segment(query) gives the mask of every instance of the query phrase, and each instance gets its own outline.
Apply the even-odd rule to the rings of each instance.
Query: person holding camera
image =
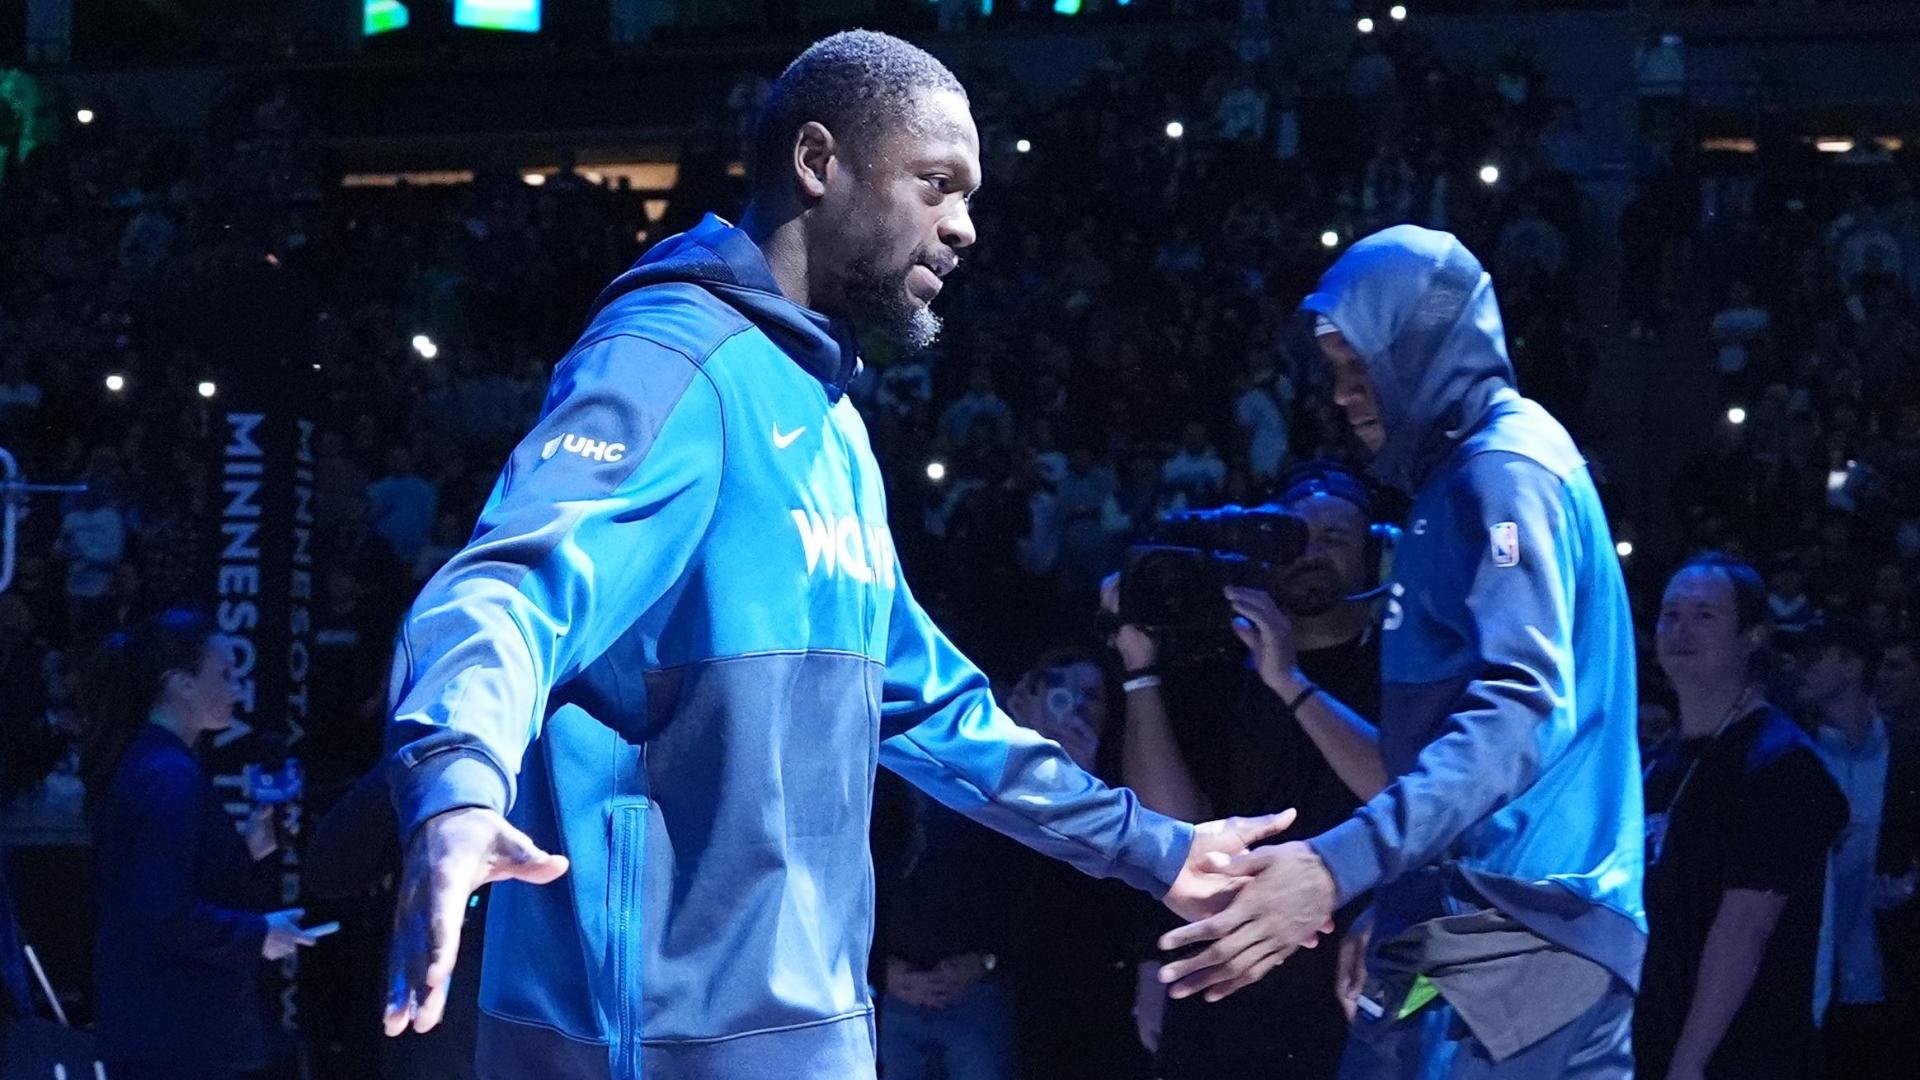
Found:
[[[1632,1003],[1648,936],[1642,893],[1644,853],[1632,623],[1620,562],[1587,464],[1561,424],[1516,390],[1491,277],[1453,235],[1400,225],[1355,243],[1301,305],[1316,342],[1315,362],[1375,478],[1411,493],[1410,524],[1398,549],[1383,622],[1379,761],[1389,782],[1350,818],[1305,841],[1269,846],[1220,863],[1247,877],[1224,912],[1162,936],[1163,949],[1204,945],[1161,970],[1174,995],[1221,998],[1255,982],[1311,941],[1343,905],[1371,889],[1376,897],[1369,930],[1342,943],[1343,983],[1357,1012],[1339,1073],[1348,1080],[1414,1077],[1627,1079],[1632,1073]],[[1261,650],[1279,665],[1277,684],[1294,713],[1332,709],[1326,690],[1292,667],[1291,628],[1274,619]]]
[[[278,849],[270,806],[249,818],[243,838],[233,827],[193,749],[202,736],[231,728],[237,695],[233,649],[209,615],[173,608],[106,639],[83,686],[83,708],[91,727],[86,765],[89,815],[98,846],[99,920],[94,964],[99,1051],[115,1080],[220,1080],[263,1067],[269,1057],[260,982],[262,961],[280,961],[316,940],[298,926],[299,909],[262,913],[271,890],[254,865]]]
[[[1367,724],[1341,711],[1289,711],[1275,684],[1290,666],[1275,652],[1283,639],[1271,630],[1281,618],[1291,621],[1299,670],[1336,697],[1370,713],[1378,708],[1379,657],[1368,590],[1383,558],[1372,521],[1373,497],[1363,481],[1335,464],[1315,463],[1287,478],[1275,506],[1307,523],[1307,545],[1299,558],[1273,571],[1270,588],[1234,590],[1235,631],[1251,652],[1225,694],[1226,723],[1178,734],[1158,672],[1184,658],[1166,655],[1152,633],[1130,624],[1120,626],[1113,642],[1127,673],[1123,779],[1150,808],[1188,821],[1206,821],[1218,812],[1245,814],[1294,806],[1299,832],[1313,834],[1333,827],[1384,784]],[[1270,1076],[1283,1064],[1288,1075],[1327,1076],[1336,1068],[1346,1022],[1333,994],[1335,949],[1323,948],[1279,969],[1224,1003],[1208,1004],[1193,998],[1168,1003],[1166,987],[1156,980],[1159,961],[1143,962],[1134,1009],[1141,1040],[1155,1055],[1160,1080]],[[1222,757],[1213,779],[1204,784],[1191,760]],[[1103,600],[1108,613],[1119,616],[1118,576],[1109,580]]]

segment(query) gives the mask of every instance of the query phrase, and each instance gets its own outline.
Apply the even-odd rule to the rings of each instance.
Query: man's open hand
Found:
[[[508,880],[547,885],[567,872],[568,859],[542,851],[495,811],[478,808],[463,808],[435,816],[417,830],[406,853],[399,887],[389,966],[389,993],[383,1021],[387,1036],[397,1036],[409,1028],[424,1033],[437,1025],[442,1016],[457,954],[464,917],[472,894],[483,884]]]

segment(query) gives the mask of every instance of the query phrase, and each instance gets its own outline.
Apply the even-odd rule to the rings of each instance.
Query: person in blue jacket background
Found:
[[[98,1050],[114,1080],[214,1080],[238,1076],[267,1064],[268,1046],[261,981],[264,966],[316,941],[299,928],[300,910],[266,912],[272,881],[255,865],[278,848],[269,808],[254,814],[242,839],[194,753],[201,736],[230,728],[237,696],[234,649],[208,614],[172,608],[106,639],[80,684],[82,708],[90,728],[86,765],[89,817],[96,839],[99,900],[94,979]]]
[[[1333,394],[1377,476],[1413,494],[1409,524],[1397,549],[1383,628],[1381,716],[1375,742],[1364,723],[1299,677],[1283,615],[1250,627],[1268,683],[1294,711],[1322,710],[1348,721],[1347,753],[1381,762],[1391,784],[1343,823],[1313,838],[1236,858],[1234,871],[1256,874],[1224,913],[1165,935],[1162,947],[1214,943],[1162,969],[1177,994],[1226,995],[1267,973],[1347,899],[1377,889],[1371,932],[1350,934],[1340,987],[1355,1017],[1342,1077],[1630,1077],[1632,1000],[1645,947],[1643,816],[1636,735],[1635,667],[1629,606],[1615,549],[1587,466],[1561,425],[1516,391],[1490,275],[1452,235],[1399,225],[1355,243],[1304,302]]]
[[[961,84],[929,54],[889,36],[854,31],[816,42],[779,79],[756,128],[750,204],[738,228],[714,217],[659,245],[603,291],[577,344],[557,367],[541,417],[508,460],[468,544],[422,590],[395,651],[389,767],[405,855],[396,919],[386,1031],[430,1030],[443,1010],[468,894],[485,881],[504,882],[491,895],[477,1053],[484,1076],[842,1080],[874,1075],[874,1032],[867,974],[873,876],[866,840],[876,765],[884,764],[947,805],[1092,874],[1122,878],[1192,918],[1223,906],[1229,879],[1204,867],[1284,829],[1289,815],[1186,827],[1079,770],[1056,744],[1017,727],[994,703],[986,678],[944,638],[912,598],[889,537],[881,476],[846,388],[859,369],[853,328],[923,347],[940,329],[929,305],[975,236],[968,206],[980,182],[978,137]]]

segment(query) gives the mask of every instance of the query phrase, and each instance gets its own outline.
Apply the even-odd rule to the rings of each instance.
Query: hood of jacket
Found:
[[[823,383],[831,399],[837,401],[859,369],[858,352],[852,325],[796,304],[782,293],[759,247],[741,230],[711,213],[694,228],[660,242],[602,290],[589,312],[589,322],[628,293],[653,285],[671,282],[695,283],[716,296],[765,333],[774,344]]]
[[[1323,276],[1315,292],[1302,301],[1302,308],[1328,320],[1364,360],[1380,409],[1386,439],[1368,469],[1382,481],[1413,492],[1467,435],[1471,434],[1500,400],[1518,396],[1492,280],[1475,256],[1452,234],[1403,224],[1378,232],[1354,244]]]

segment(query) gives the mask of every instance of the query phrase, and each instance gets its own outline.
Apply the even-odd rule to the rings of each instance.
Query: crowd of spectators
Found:
[[[1342,246],[1375,229],[1405,220],[1458,233],[1495,275],[1521,387],[1586,436],[1600,352],[1631,349],[1714,373],[1725,417],[1686,443],[1672,482],[1602,469],[1610,490],[1662,496],[1644,522],[1615,521],[1621,536],[1665,530],[1664,551],[1717,548],[1747,555],[1767,573],[1773,619],[1787,631],[1847,611],[1888,643],[1920,630],[1920,322],[1920,211],[1909,169],[1863,140],[1813,184],[1721,176],[1692,146],[1683,120],[1652,145],[1615,237],[1580,183],[1591,155],[1577,102],[1546,97],[1542,74],[1521,55],[1463,69],[1413,33],[1367,35],[1323,68],[1282,60],[1259,35],[1117,53],[1061,98],[1037,104],[994,69],[962,70],[980,124],[988,184],[974,212],[981,240],[939,302],[946,333],[922,356],[873,354],[855,390],[888,479],[894,540],[921,599],[992,675],[1016,676],[1051,646],[1091,642],[1100,581],[1163,510],[1260,500],[1285,466],[1342,448],[1319,388],[1302,376],[1290,344],[1294,307]],[[208,402],[199,388],[277,386],[319,423],[320,626],[340,631],[315,667],[317,721],[365,736],[324,740],[342,782],[373,764],[391,629],[416,589],[460,543],[598,289],[649,245],[713,210],[731,217],[745,195],[725,160],[684,164],[663,216],[649,216],[644,193],[567,170],[535,187],[508,169],[482,169],[467,186],[345,187],[286,86],[235,84],[201,133],[171,135],[132,110],[62,130],[6,176],[0,195],[0,441],[35,479],[86,482],[86,493],[26,506],[17,581],[0,599],[0,806],[25,816],[80,806],[73,671],[102,634],[170,604],[203,600],[202,558],[213,535]],[[1640,628],[1649,633],[1668,566],[1629,564]],[[1650,662],[1641,693],[1651,740],[1674,708]],[[730,108],[748,114],[765,81],[742,75]]]

